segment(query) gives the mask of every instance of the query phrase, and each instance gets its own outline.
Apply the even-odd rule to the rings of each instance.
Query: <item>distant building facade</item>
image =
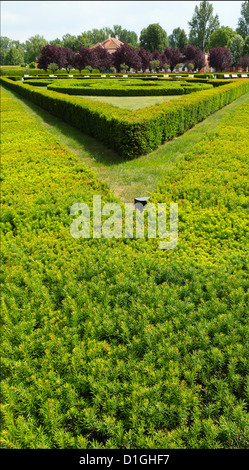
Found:
[[[106,49],[109,53],[113,54],[118,48],[124,44],[125,43],[121,42],[118,38],[118,35],[115,36],[115,38],[111,37],[111,34],[109,34],[108,39],[107,39],[102,42],[100,42],[90,47],[90,49],[92,49],[100,46],[101,47],[104,49]]]

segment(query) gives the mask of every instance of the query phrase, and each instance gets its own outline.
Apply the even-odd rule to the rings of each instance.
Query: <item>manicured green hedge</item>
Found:
[[[53,83],[54,79],[52,78],[49,79],[45,78],[41,78],[39,79],[25,80],[25,84],[28,84],[34,86],[38,86],[38,87],[42,86],[46,86],[52,83]]]
[[[7,78],[13,81],[19,81],[21,77],[17,75],[12,75],[14,76],[8,76]]]
[[[154,80],[147,81],[136,79],[128,80],[122,79],[118,79],[114,82],[111,80],[96,80],[88,79],[85,81],[73,80],[69,82],[63,80],[58,82],[54,81],[53,83],[48,85],[48,90],[51,90],[72,95],[84,95],[107,96],[143,96],[182,95],[206,89],[212,88],[212,84],[198,83],[194,85],[185,81],[161,80],[155,82]]]
[[[16,66],[0,66],[0,76],[16,76],[21,77],[22,75],[27,73],[27,69],[22,67]]]
[[[200,91],[171,102],[166,102],[159,105],[141,109],[134,112],[98,102],[65,96],[50,90],[38,90],[29,85],[16,83],[1,77],[2,84],[25,97],[71,125],[94,137],[116,151],[121,157],[130,159],[149,152],[156,148],[162,143],[171,139],[181,134],[211,114],[245,93],[249,91],[249,81],[241,80],[210,90]]]
[[[23,79],[25,82],[27,81],[31,82],[32,81],[44,80],[49,79],[57,80],[58,79],[67,79],[68,77],[68,76],[64,74],[62,76],[62,74],[57,77],[56,74],[54,77],[50,77],[50,74],[38,75],[23,77]]]

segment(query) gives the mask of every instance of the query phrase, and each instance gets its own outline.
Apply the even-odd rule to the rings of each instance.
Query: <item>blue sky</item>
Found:
[[[139,36],[142,29],[152,23],[159,23],[166,31],[169,36],[173,29],[179,26],[189,32],[188,22],[193,15],[195,6],[200,4],[200,1],[1,1],[1,35],[24,42],[30,37],[38,34],[45,37],[47,41],[57,38],[61,38],[65,34],[79,35],[83,31],[119,24],[124,28],[135,31]],[[214,8],[214,13],[219,15],[220,24],[236,29],[241,7],[241,1],[211,1]]]

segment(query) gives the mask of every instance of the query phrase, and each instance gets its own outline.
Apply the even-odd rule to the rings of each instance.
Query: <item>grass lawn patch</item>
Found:
[[[112,105],[118,107],[126,109],[135,110],[155,105],[156,104],[180,98],[179,94],[178,96],[162,96],[136,97],[138,96],[130,97],[119,97],[91,96],[87,96],[87,99],[98,101]],[[84,99],[84,96],[78,96]]]

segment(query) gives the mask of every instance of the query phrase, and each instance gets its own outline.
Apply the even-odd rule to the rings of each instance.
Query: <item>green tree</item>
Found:
[[[236,65],[237,65],[240,57],[242,56],[245,43],[245,42],[241,36],[237,34],[234,38],[230,39],[227,45],[227,46],[231,53],[233,58],[233,64]]]
[[[158,60],[153,60],[149,62],[150,65],[150,69],[153,70],[158,70],[160,67],[160,61]]]
[[[236,31],[244,40],[249,34],[249,1],[247,0],[248,1],[244,1],[241,6],[241,16],[238,21],[238,27],[236,30]]]
[[[140,35],[140,46],[147,50],[151,51],[152,52],[156,50],[160,51],[158,52],[163,52],[164,50],[169,44],[166,31],[158,24],[160,23],[155,23],[157,24],[150,24],[147,28],[143,28]]]
[[[190,44],[199,47],[203,51],[205,50],[206,44],[208,40],[211,35],[219,26],[219,20],[218,15],[213,16],[213,7],[211,3],[207,1],[202,1],[199,6],[200,7],[196,6],[193,16],[189,24],[190,28],[189,39]]]
[[[179,35],[178,42],[178,46],[177,46],[182,53],[183,48],[189,44],[189,41],[187,35],[184,30],[185,29],[182,29]]]
[[[195,69],[193,68],[195,68],[193,63],[187,63],[187,67],[190,72],[193,70]]]
[[[1,36],[0,39],[0,65],[3,65],[4,63],[4,59],[5,55],[10,48],[12,43],[11,39],[5,36]]]
[[[95,43],[92,43],[91,40],[91,35],[90,31],[86,32],[83,32],[79,35],[77,37],[81,46],[85,47],[89,47]]]
[[[24,53],[23,48],[19,47],[11,46],[4,56],[4,65],[19,65],[24,62]]]
[[[77,52],[81,44],[77,36],[74,36],[70,34],[65,34],[62,38],[62,43],[61,45],[66,48],[73,50],[75,52]]]
[[[106,28],[98,29],[95,28],[90,31],[89,30],[90,35],[91,45],[93,45],[99,42],[101,42],[105,40],[108,36],[107,35]],[[109,28],[107,28],[107,29],[110,33]]]
[[[36,67],[36,62],[30,62],[32,63],[28,64],[28,67],[31,69],[35,69]]]
[[[111,28],[109,32],[111,33],[112,37],[115,37],[115,35],[118,35],[120,40],[122,39],[120,39],[122,32],[122,26],[120,25],[113,25],[112,30]],[[121,41],[124,42],[128,42],[126,41]]]
[[[123,30],[122,30],[119,36],[119,40],[130,45],[134,47],[137,47],[138,45],[138,38],[137,34],[133,31],[130,31],[125,29]]]
[[[129,68],[129,66],[124,63],[120,64],[120,70],[125,70],[126,72]]]
[[[249,55],[249,34],[245,39],[245,41],[243,51],[243,55]]]
[[[23,49],[24,52],[25,50],[25,44],[20,42],[19,40],[12,40],[11,42],[11,46],[15,46],[14,47]]]
[[[107,26],[100,29],[96,28],[88,31],[83,32],[76,38],[75,45],[71,46],[63,44],[66,47],[70,48],[76,52],[81,44],[84,47],[89,47],[103,41],[108,38],[109,33],[113,37],[118,36],[119,40],[130,45],[137,48],[138,42],[137,34],[133,31],[129,31],[125,29],[122,29],[121,25],[114,25],[112,28]],[[67,35],[62,38],[66,39],[74,41],[75,36]]]
[[[209,50],[210,49],[218,47],[226,47],[229,40],[233,38],[236,34],[236,32],[231,28],[227,26],[220,26],[222,27],[216,29],[211,35],[209,40],[207,44]]]
[[[25,43],[25,51],[26,49],[25,56],[25,61],[28,63],[35,61],[36,61],[36,58],[39,58],[41,48],[45,46],[48,42],[47,41],[44,37],[39,35],[37,35],[30,37]]]
[[[49,41],[49,44],[52,45],[56,45],[57,47],[62,46],[62,40],[58,38],[55,39],[51,41]]]
[[[77,36],[77,39],[79,43],[79,46],[87,47],[91,47],[91,46],[103,41],[107,38],[109,33],[111,33],[111,29],[109,27],[105,27],[101,29],[98,29],[94,28],[94,29],[82,32],[81,34]]]
[[[48,65],[48,69],[54,73],[57,69],[58,71],[58,65],[55,63],[51,63]]]
[[[112,37],[114,37],[118,34],[118,39],[122,42],[126,43],[132,46],[137,46],[138,40],[137,34],[133,31],[128,31],[130,30],[123,29],[121,25],[113,25],[113,27],[111,28],[103,28],[103,31],[106,31],[105,36],[103,40],[107,38],[109,33],[110,33]]]
[[[177,28],[175,28],[172,33],[169,37],[169,41],[170,47],[175,48],[179,48],[180,51],[182,51],[185,46],[188,45],[188,38],[184,30],[179,27]]]

